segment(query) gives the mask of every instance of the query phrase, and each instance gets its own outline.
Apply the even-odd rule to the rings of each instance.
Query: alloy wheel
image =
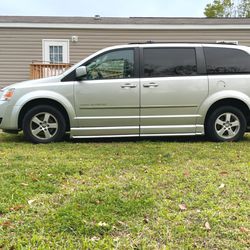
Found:
[[[216,120],[215,123],[215,130],[218,136],[219,136],[224,139],[231,139],[235,137],[239,131],[241,126],[239,118],[234,114],[229,112],[221,114]]]
[[[55,136],[58,130],[58,122],[56,118],[51,114],[47,112],[42,112],[40,113],[39,113],[34,116],[33,117],[30,122],[30,130],[33,136],[41,140],[47,140]]]

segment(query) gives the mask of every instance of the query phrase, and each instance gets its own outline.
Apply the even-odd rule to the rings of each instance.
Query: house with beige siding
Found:
[[[147,18],[133,17],[127,18],[87,17],[68,17],[0,16],[0,87],[25,80],[58,74],[68,67],[101,48],[113,45],[148,41],[171,42],[202,42],[229,41],[237,41],[241,44],[250,46],[250,19],[232,18],[228,19],[224,18],[215,19],[201,18]]]

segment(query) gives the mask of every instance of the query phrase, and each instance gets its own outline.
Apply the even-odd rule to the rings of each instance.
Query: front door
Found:
[[[196,49],[191,47],[183,48],[178,47],[176,48],[162,47],[152,48],[144,48],[143,58],[141,86],[141,112],[140,129],[141,135],[170,135],[203,133],[203,125],[197,125],[196,121],[199,116],[198,111],[199,106],[205,99],[208,94],[208,81],[206,75],[199,75],[197,70],[196,53]]]
[[[92,59],[84,64],[87,68],[87,76],[83,79],[75,83],[75,101],[78,124],[78,128],[72,128],[71,133],[73,137],[90,137],[129,136],[139,136],[139,87],[138,66],[135,62],[136,54],[135,49],[131,49],[122,49],[110,51],[102,54]]]

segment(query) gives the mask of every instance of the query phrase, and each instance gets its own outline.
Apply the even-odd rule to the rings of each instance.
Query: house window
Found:
[[[63,46],[59,45],[61,46],[56,46],[50,45],[49,47],[49,51],[50,63],[63,63]]]
[[[69,63],[69,40],[65,39],[61,40],[57,39],[44,39],[43,42],[43,61],[46,63]]]

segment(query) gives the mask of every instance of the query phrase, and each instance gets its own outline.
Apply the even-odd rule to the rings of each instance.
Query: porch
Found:
[[[53,63],[43,62],[33,61],[30,65],[30,79],[37,79],[42,78],[59,75],[72,66],[70,65],[72,64],[64,63]]]

